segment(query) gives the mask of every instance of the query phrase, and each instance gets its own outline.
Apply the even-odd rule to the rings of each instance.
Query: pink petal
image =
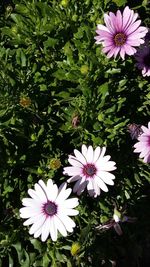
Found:
[[[125,51],[124,47],[121,47],[120,54],[121,57],[124,61],[125,57]]]
[[[113,15],[111,19],[107,14],[104,14],[104,20],[106,25],[110,32],[114,34],[116,32],[115,21],[114,22],[115,18],[114,20],[115,16],[112,12]]]
[[[134,55],[132,54],[136,53],[136,49],[127,44],[125,44],[124,47],[126,54],[130,55]]]
[[[118,31],[122,31],[122,15],[119,9],[116,14],[116,27]]]
[[[128,6],[124,9],[123,14],[123,25],[122,25],[124,30],[127,29],[128,26],[131,22],[133,18],[134,13],[132,9],[131,11]]]
[[[125,32],[128,36],[129,35],[134,32],[135,32],[141,23],[141,20],[139,20],[137,21],[130,26],[129,27]]]

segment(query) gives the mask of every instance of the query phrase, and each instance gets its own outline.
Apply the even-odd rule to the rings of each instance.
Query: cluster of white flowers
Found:
[[[34,239],[40,236],[42,241],[46,241],[50,234],[52,240],[55,241],[57,240],[58,232],[63,236],[67,236],[67,232],[72,233],[75,226],[75,223],[70,217],[78,214],[78,212],[75,208],[79,205],[78,198],[68,198],[72,191],[72,189],[67,188],[67,183],[61,184],[59,188],[53,182],[50,178],[46,185],[41,179],[34,186],[34,190],[29,188],[28,193],[31,198],[24,198],[22,201],[24,207],[20,209],[20,218],[27,219],[24,223],[25,226],[31,225],[29,233],[34,235]],[[92,146],[87,147],[86,145],[82,145],[82,153],[75,149],[73,154],[76,156],[69,155],[68,161],[73,166],[65,167],[63,173],[71,177],[66,182],[72,182],[77,181],[73,187],[73,192],[79,195],[87,188],[87,190],[90,196],[95,197],[99,196],[102,189],[106,193],[108,189],[107,185],[114,185],[115,176],[109,172],[116,169],[116,164],[114,161],[110,161],[110,156],[105,156],[106,149],[104,146],[103,148],[97,147],[94,151]]]

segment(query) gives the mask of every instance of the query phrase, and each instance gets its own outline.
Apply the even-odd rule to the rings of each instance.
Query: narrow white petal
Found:
[[[69,156],[68,161],[72,166],[77,167],[81,167],[79,168],[83,167],[83,164],[75,158],[75,159],[71,157],[70,158]]]
[[[55,201],[56,198],[58,194],[58,188],[56,184],[52,184],[51,181],[51,179],[49,179],[47,183],[47,189],[48,199],[51,201]]]
[[[96,177],[94,178],[97,184],[104,192],[108,192],[108,188],[107,187],[103,181],[103,180],[98,177],[99,176],[94,176]]]
[[[32,224],[36,221],[35,217],[36,218],[36,216],[34,217],[32,217],[28,219],[22,224],[25,226],[27,226]]]
[[[99,161],[99,164],[96,164],[97,169],[101,171],[112,171],[116,169],[115,163],[116,165],[116,163],[112,161],[106,162],[105,163],[102,159],[100,163]]]
[[[40,201],[41,203],[41,201],[36,191],[32,189],[30,189],[29,188],[28,193],[31,197],[32,198],[36,201]]]
[[[100,195],[100,191],[101,192],[99,187],[96,182],[94,178],[93,181],[93,187],[95,192],[94,197],[95,198]]]
[[[76,208],[74,207],[78,206],[79,202],[78,203],[78,198],[72,198],[65,200],[62,204],[64,208]]]
[[[34,234],[34,238],[37,238],[41,235],[42,231],[42,227],[38,229]]]
[[[106,147],[103,147],[101,151],[100,157],[101,159],[104,155],[106,151]]]
[[[76,157],[82,164],[86,164],[87,163],[85,158],[81,153],[80,151],[79,153],[79,151],[75,149],[74,152],[74,153]]]
[[[113,180],[115,179],[115,175],[106,171],[101,171],[99,172],[98,173],[98,177],[100,174],[104,175],[106,178],[106,176]],[[102,174],[102,173],[103,173],[104,174]]]
[[[96,162],[98,159],[100,155],[101,149],[100,147],[96,147],[95,152],[94,150],[94,155],[93,162]]]
[[[45,242],[48,237],[50,233],[50,219],[51,221],[50,217],[48,218],[47,218],[42,227],[42,231],[41,238],[42,242]]]
[[[88,180],[87,189],[90,196],[94,196],[95,193],[93,183],[91,179]]]
[[[46,193],[40,185],[36,183],[35,186],[35,190],[37,194],[42,202],[47,202],[47,197]]]
[[[58,195],[55,201],[57,202],[55,203],[61,203],[68,198],[72,191],[72,189],[70,188],[66,189],[66,185],[68,184],[64,183],[59,187],[58,194]]]
[[[75,227],[75,222],[66,215],[62,213],[57,215],[64,225],[67,231],[69,232],[73,232],[73,228]]]
[[[30,218],[23,223],[24,226],[30,225],[36,222],[40,219],[41,215],[42,214],[38,214],[38,215],[30,217]]]
[[[109,161],[111,157],[112,156],[108,155],[103,157],[103,161],[107,162],[108,161]]]
[[[24,207],[20,209],[20,217],[23,218],[28,218],[32,216],[37,215],[40,211],[41,213],[41,210],[28,207]]]
[[[54,219],[52,217],[49,221],[49,225],[50,233],[52,240],[55,241],[57,240],[57,229],[54,223]]]
[[[81,176],[77,175],[78,176],[74,176],[68,179],[67,180],[68,183],[78,181],[76,180],[81,180],[83,178]]]
[[[50,178],[49,181],[46,183],[50,185],[47,186],[42,180],[39,180],[38,184],[39,182],[39,184],[42,188],[44,193],[45,193],[47,200],[53,201],[54,200],[55,200],[57,193],[57,185],[53,184],[52,180]]]
[[[63,170],[63,174],[70,175],[68,176],[73,176],[80,175],[82,173],[82,169],[79,167],[65,167]]]
[[[56,227],[62,236],[66,237],[67,236],[67,232],[65,227],[63,223],[60,219],[59,217],[55,216],[54,220],[55,224]]]
[[[46,216],[45,215],[41,215],[41,218],[40,216],[39,220],[36,221],[31,227],[29,231],[29,232],[31,235],[35,233],[37,230],[38,232],[38,229],[42,227],[42,226],[46,220]]]
[[[83,144],[82,147],[82,153],[85,158],[86,158],[87,150],[87,148],[85,144]]]
[[[114,185],[114,183],[112,179],[115,179],[115,176],[114,175],[109,173],[110,172],[100,171],[97,173],[97,176],[101,178],[106,184],[110,185]]]
[[[93,161],[93,150],[92,146],[89,146],[87,152],[86,159],[88,163],[92,163]]]
[[[64,208],[66,209],[62,209],[62,210],[64,213],[65,214],[69,216],[75,216],[79,214],[79,211],[74,209],[68,208]]]
[[[36,201],[38,200],[34,201],[36,200],[29,198],[23,198],[22,201],[23,206],[30,207],[34,207],[32,208],[36,207],[40,207],[41,205],[41,201],[40,200]]]

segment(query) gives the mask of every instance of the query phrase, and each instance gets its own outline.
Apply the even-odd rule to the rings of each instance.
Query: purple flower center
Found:
[[[55,215],[57,212],[57,206],[54,202],[48,201],[48,202],[44,204],[43,209],[44,213],[46,213],[46,215],[51,216]]]
[[[125,34],[123,33],[117,33],[114,37],[114,41],[116,46],[123,46],[121,45],[125,44],[126,40],[127,39]]]
[[[93,177],[96,173],[97,170],[94,164],[88,164],[84,166],[83,170],[83,174],[88,177],[91,176],[89,177]]]

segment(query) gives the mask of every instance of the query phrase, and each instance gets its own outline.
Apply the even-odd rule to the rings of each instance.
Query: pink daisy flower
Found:
[[[145,27],[140,26],[141,24],[141,20],[137,20],[138,16],[138,14],[136,13],[127,6],[124,10],[122,14],[120,10],[117,11],[116,15],[110,11],[109,14],[110,15],[104,14],[104,19],[106,26],[99,24],[98,23],[96,33],[99,35],[95,37],[97,45],[98,44],[102,44],[104,48],[101,50],[105,53],[107,53],[107,57],[109,58],[113,56],[116,58],[118,54],[118,52],[123,60],[125,58],[125,54],[132,55],[136,53],[136,49],[133,47],[137,47],[144,43],[143,39],[148,31],[149,30]]]
[[[150,47],[148,47],[144,46],[140,48],[135,55],[135,60],[136,58],[137,62],[136,66],[140,69],[142,70],[142,74],[145,78],[145,76],[150,76]]]
[[[144,126],[141,127],[141,128],[143,132],[140,136],[139,135],[138,141],[134,146],[135,150],[133,151],[136,153],[140,153],[139,157],[142,158],[144,158],[143,162],[148,163],[150,162],[150,121],[148,124],[148,128]]]
[[[86,186],[90,196],[96,197],[101,194],[100,193],[100,189],[101,189],[106,192],[108,191],[108,188],[106,184],[110,185],[114,185],[113,179],[114,181],[115,177],[115,176],[109,172],[116,169],[115,162],[113,161],[108,161],[110,160],[110,156],[104,156],[106,149],[104,146],[103,148],[97,147],[94,151],[92,147],[93,146],[86,147],[86,145],[82,145],[82,153],[75,149],[74,152],[75,156],[69,155],[68,161],[73,166],[67,167],[65,167],[63,173],[72,177],[67,180],[68,182],[72,182],[76,181],[76,182],[73,188],[73,192],[77,192],[78,196],[79,195],[85,190]]]

